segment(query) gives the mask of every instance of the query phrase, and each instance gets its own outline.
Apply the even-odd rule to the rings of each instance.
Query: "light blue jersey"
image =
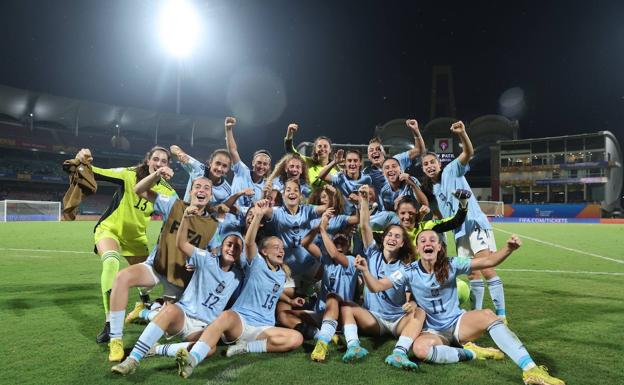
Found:
[[[172,197],[159,194],[157,194],[156,198],[153,205],[153,212],[156,214],[162,215],[162,222],[166,223],[172,208],[177,199],[176,197]],[[158,243],[157,241],[148,257],[144,263],[153,266],[155,258],[157,253],[158,247]]]
[[[417,198],[412,188],[405,182],[401,182],[397,190],[393,190],[389,183],[386,182],[381,189],[379,196],[379,200],[383,205],[383,210],[389,211],[393,211],[396,209],[394,208],[395,200],[400,196],[409,196],[415,199]],[[413,177],[409,177],[419,188],[421,184],[415,177]]]
[[[183,169],[189,173],[189,179],[183,201],[190,202],[190,192],[192,189],[192,181],[198,177],[205,175],[205,165],[189,155],[189,161],[186,163],[181,163]],[[221,183],[212,185],[212,195],[210,201],[210,205],[216,205],[224,202],[232,195],[232,191],[231,187],[225,178],[222,178]]]
[[[426,313],[426,327],[435,330],[444,330],[453,326],[464,311],[459,306],[456,283],[456,275],[471,274],[471,262],[469,258],[454,257],[449,259],[449,275],[443,285],[439,284],[434,273],[428,274],[419,260],[387,276],[393,284],[395,290],[401,290],[407,287],[411,289],[413,297],[418,304]]]
[[[341,214],[330,218],[328,223],[327,232],[331,235],[336,233],[345,228],[348,224],[348,220],[349,216],[347,215]],[[314,228],[319,226],[322,219],[318,218],[310,221],[310,228]]]
[[[371,177],[361,172],[358,180],[349,179],[344,172],[337,172],[331,176],[331,183],[336,189],[342,193],[345,198],[345,214],[352,214],[356,209],[355,205],[351,202],[348,198],[350,194],[358,191],[359,187],[366,185],[372,184],[372,180]]]
[[[464,175],[470,170],[468,165],[462,165],[458,158],[457,158],[445,166],[441,174],[440,183],[436,183],[433,187],[433,192],[436,198],[438,207],[443,217],[453,217],[458,209],[459,201],[451,195],[458,189],[471,190],[469,185]],[[469,234],[476,229],[486,229],[491,230],[492,228],[485,214],[483,214],[473,193],[468,202],[468,210],[466,218],[462,225],[454,230],[456,240],[464,236]]]
[[[321,283],[321,288],[318,299],[315,305],[315,312],[324,312],[326,305],[325,301],[328,294],[333,293],[338,294],[344,301],[351,301],[353,300],[357,283],[357,270],[354,263],[355,259],[353,256],[346,256],[349,262],[348,268],[342,265],[334,262],[332,258],[328,256],[326,251],[323,247],[323,252],[321,258],[321,262],[324,267],[323,277]]]
[[[220,246],[223,240],[225,235],[234,232],[242,234],[246,233],[245,232],[245,219],[243,214],[240,212],[236,215],[228,213],[225,214],[223,220],[220,220],[216,231],[208,246],[210,250]]]
[[[254,202],[263,198],[263,189],[265,185],[265,180],[263,177],[259,183],[255,183],[252,178],[252,173],[248,167],[241,161],[233,164],[231,169],[234,174],[231,187],[232,187],[232,195],[248,188],[252,188],[254,192],[254,196],[242,196],[236,201],[239,206],[251,207]]]
[[[277,178],[272,181],[272,188],[279,191],[281,193],[283,193],[284,187],[284,185],[280,178]],[[301,192],[301,193],[306,199],[310,196],[312,192],[312,188],[307,184],[300,184]]]
[[[309,272],[316,263],[314,257],[309,254],[305,248],[301,246],[301,241],[310,230],[310,221],[319,217],[315,210],[316,206],[305,204],[299,206],[297,212],[293,215],[283,206],[273,208],[273,215],[271,220],[265,224],[267,230],[281,239],[284,243],[285,253],[284,261],[291,268],[293,277],[299,277]]]
[[[384,184],[386,184],[386,180],[380,167],[366,166],[362,171],[362,173],[367,175],[371,178],[373,186],[378,196]],[[409,151],[406,151],[395,155],[392,157],[399,162],[401,170],[404,171],[412,165],[412,159],[409,158]],[[418,157],[413,160],[415,165],[418,161]]]
[[[237,292],[242,285],[243,279],[243,272],[237,264],[233,265],[230,271],[223,271],[220,266],[218,257],[215,257],[207,251],[194,248],[194,252],[188,260],[189,264],[194,265],[195,269],[193,275],[178,304],[187,315],[207,323],[213,322],[225,308],[231,296]],[[245,258],[244,253],[240,258]]]
[[[395,289],[394,287],[382,292],[374,293],[365,288],[364,293],[364,307],[374,314],[386,320],[394,321],[404,315],[403,306],[406,301],[406,295],[405,288]],[[401,265],[400,261],[396,261],[392,263],[387,263],[382,253],[374,242],[373,242],[366,248],[365,253],[368,260],[368,264],[370,272],[373,276],[379,279],[389,276],[400,269]]]
[[[276,271],[272,271],[263,257],[257,254],[249,264],[247,259],[241,260],[245,271],[245,283],[241,293],[231,309],[235,311],[244,319],[246,323],[252,326],[275,326],[275,307],[280,295],[283,291],[286,278],[285,272],[281,269]]]

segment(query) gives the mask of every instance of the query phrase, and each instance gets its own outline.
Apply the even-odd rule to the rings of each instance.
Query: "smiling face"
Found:
[[[199,177],[194,179],[192,184],[192,188],[190,192],[190,204],[196,206],[201,207],[205,207],[209,202],[211,198],[212,194],[212,183],[209,178],[203,177]]]
[[[392,225],[387,230],[383,240],[384,251],[388,251],[389,253],[393,253],[398,252],[403,245],[405,241],[403,234],[403,230],[400,226],[396,225]]]
[[[261,252],[269,261],[273,266],[281,266],[283,263],[285,253],[284,246],[283,242],[279,238],[275,237],[271,237],[263,241],[263,246]]]
[[[216,153],[213,157],[210,163],[210,172],[212,176],[219,179],[225,176],[229,170],[231,161],[230,157],[222,153]]]
[[[345,235],[341,234],[340,235],[334,236],[333,242],[338,252],[345,254],[348,252],[349,248],[349,241],[348,239]]]
[[[331,153],[331,146],[328,140],[321,138],[320,138],[315,141],[314,147],[314,151],[316,155],[319,159],[327,159],[329,156],[330,151]]]
[[[303,167],[301,160],[297,159],[290,159],[286,164],[286,169],[287,177],[290,178],[297,178],[301,175]]]
[[[163,167],[168,165],[169,159],[167,152],[160,150],[156,150],[152,152],[152,153],[147,162],[149,169],[150,173],[155,172],[158,168]]]
[[[290,180],[285,183],[283,194],[283,201],[287,207],[291,207],[298,206],[300,202],[300,198],[301,194],[299,184],[291,180]]]
[[[235,235],[230,235],[225,238],[222,244],[221,249],[221,258],[226,262],[230,264],[239,262],[243,249],[243,244],[242,239]]]
[[[346,175],[350,178],[355,180],[358,176],[360,171],[361,163],[361,159],[358,153],[352,152],[348,152],[345,159]]]
[[[421,232],[418,236],[417,241],[417,252],[420,256],[422,260],[431,263],[435,263],[437,259],[438,253],[442,247],[439,236],[435,231],[430,230],[426,230]]]
[[[390,158],[385,160],[383,164],[382,170],[385,177],[389,183],[396,183],[401,173],[400,163],[394,158]]]
[[[373,166],[380,167],[383,163],[385,159],[383,148],[380,142],[373,142],[368,145],[367,151],[367,155],[369,160]]]
[[[252,162],[253,173],[260,177],[265,177],[268,173],[270,169],[271,165],[271,161],[270,157],[265,154],[260,153],[255,156]]]
[[[417,217],[417,212],[416,208],[413,204],[408,202],[405,202],[400,204],[397,210],[397,214],[398,214],[401,225],[407,229],[412,230],[415,226],[416,221]]]
[[[435,155],[431,154],[427,154],[422,157],[422,167],[424,174],[430,178],[436,178],[441,171],[441,165],[438,159]]]

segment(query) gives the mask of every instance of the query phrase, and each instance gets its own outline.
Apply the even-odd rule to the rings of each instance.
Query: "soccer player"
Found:
[[[406,196],[410,196],[416,199],[421,205],[428,206],[429,204],[428,200],[420,188],[420,182],[415,178],[406,173],[401,171],[400,162],[394,158],[389,158],[384,161],[382,168],[385,181],[379,193],[379,201],[385,211],[394,211],[396,208],[396,204],[401,197]]]
[[[424,319],[424,313],[413,304],[409,303],[405,289],[390,289],[382,293],[364,292],[364,308],[349,302],[343,303],[340,309],[340,316],[347,345],[347,350],[342,358],[343,362],[352,362],[361,359],[367,355],[368,351],[359,345],[358,328],[367,335],[378,336],[389,334],[399,338],[393,352],[385,358],[385,363],[390,365],[408,370],[416,369],[417,365],[408,359],[407,353],[411,347],[413,340],[419,335]],[[400,269],[401,264],[407,264],[414,260],[415,252],[405,229],[399,225],[390,225],[384,230],[381,248],[375,244],[369,220],[369,209],[366,203],[368,199],[368,186],[362,186],[360,190],[360,224],[363,241],[365,245],[365,253],[374,275],[378,277],[383,277],[391,275]]]
[[[286,181],[290,179],[298,179],[304,197],[309,197],[312,191],[311,187],[309,186],[308,173],[306,164],[299,154],[285,154],[276,165],[273,171],[265,183],[265,198],[273,190],[278,190],[279,192],[283,192]]]
[[[469,274],[474,270],[491,268],[501,263],[522,245],[518,236],[513,235],[508,239],[505,247],[501,250],[470,259],[463,257],[448,258],[437,233],[431,230],[425,230],[418,235],[417,248],[420,259],[380,279],[369,272],[364,258],[355,259],[357,268],[363,272],[363,277],[367,288],[373,292],[382,292],[386,290],[403,290],[409,286],[419,305],[426,313],[425,327],[421,335],[414,341],[413,348],[414,354],[421,360],[437,363],[451,363],[475,359],[503,359],[503,353],[497,349],[477,347],[469,341],[477,340],[486,330],[497,346],[511,358],[523,371],[524,384],[564,385],[563,381],[549,375],[545,368],[537,366],[519,339],[490,309],[466,311],[459,308],[455,279],[457,275]]]
[[[189,223],[193,217],[201,214],[201,209],[191,204],[186,208],[176,236],[176,244],[182,252],[188,259],[186,267],[194,271],[192,278],[178,303],[165,305],[152,322],[150,322],[141,335],[130,354],[123,362],[111,368],[111,372],[124,375],[132,374],[139,365],[140,361],[165,333],[170,337],[178,336],[185,340],[196,341],[202,331],[220,315],[225,308],[230,298],[240,287],[243,277],[243,273],[239,266],[240,258],[243,251],[243,237],[237,233],[231,233],[225,237],[220,249],[219,255],[215,257],[210,253],[193,245],[191,241],[196,235],[194,231],[190,229]]]
[[[271,158],[270,153],[266,150],[259,150],[254,153],[252,160],[252,171],[242,161],[238,152],[236,143],[233,132],[233,128],[236,124],[236,119],[232,117],[226,117],[225,122],[226,145],[232,160],[232,170],[234,174],[232,182],[232,194],[249,188],[253,188],[254,196],[244,196],[238,199],[237,204],[241,206],[248,207],[252,206],[253,202],[262,199],[264,194],[263,191],[265,184],[265,180],[270,172],[271,166]]]
[[[336,152],[335,158],[324,167],[318,174],[318,178],[330,184],[340,191],[345,198],[345,214],[351,215],[357,210],[355,206],[348,197],[357,192],[360,186],[373,183],[370,176],[361,173],[362,157],[359,151],[352,149],[345,151],[341,149]],[[335,166],[340,165],[344,160],[345,166],[345,172],[341,171],[330,175],[329,173]]]
[[[132,287],[140,287],[151,288],[160,283],[164,288],[163,297],[171,301],[177,301],[192,277],[192,273],[185,270],[186,258],[176,244],[176,235],[188,203],[181,200],[157,194],[150,189],[162,175],[173,174],[168,167],[162,167],[136,185],[134,191],[148,201],[154,204],[154,212],[162,214],[164,223],[162,227],[158,242],[146,262],[134,265],[122,270],[116,277],[111,296],[109,361],[119,361],[124,358],[123,341],[123,327],[125,312],[128,300],[128,290]],[[190,194],[191,203],[198,215],[189,219],[192,237],[190,241],[197,247],[205,249],[216,230],[218,224],[214,218],[208,214],[207,207],[211,197],[211,181],[205,177],[199,177],[194,180]],[[142,302],[138,304],[129,316],[136,317],[143,309]]]
[[[91,167],[97,181],[109,181],[119,186],[109,206],[96,225],[94,231],[95,250],[102,260],[101,289],[106,320],[104,328],[95,339],[99,343],[104,343],[109,341],[110,322],[109,299],[115,277],[119,269],[120,259],[123,255],[131,266],[144,261],[149,254],[146,227],[153,210],[153,206],[151,202],[135,194],[133,190],[135,185],[144,178],[169,164],[170,156],[167,149],[156,146],[149,151],[141,164],[133,167],[109,169],[104,169],[97,167]],[[154,187],[154,191],[165,196],[176,196],[175,191],[161,176]],[[91,163],[93,159],[90,149],[81,149],[76,156],[83,163]],[[149,301],[149,296],[141,293],[141,298],[143,302]]]
[[[371,165],[364,168],[362,172],[371,177],[376,194],[379,195],[382,187],[386,182],[385,178],[382,171],[382,166],[386,158],[385,157],[386,154],[380,138],[376,137],[369,141],[367,153]],[[407,170],[414,161],[418,161],[418,157],[422,155],[426,150],[424,142],[419,130],[417,120],[411,119],[406,121],[406,125],[411,129],[414,140],[414,147],[407,151],[392,156],[399,161],[402,172]]]
[[[266,237],[257,247],[255,240],[261,219],[268,208],[261,206],[267,202],[259,201],[252,209],[253,218],[245,238],[246,258],[241,262],[245,271],[245,282],[242,291],[232,308],[224,312],[204,330],[200,338],[189,352],[184,348],[179,349],[176,357],[179,375],[185,378],[189,377],[196,366],[215,350],[217,342],[222,335],[225,342],[234,344],[227,349],[227,356],[251,352],[285,352],[296,348],[302,344],[304,338],[297,331],[275,326],[275,305],[283,290],[289,271],[284,262],[284,245],[278,237]]]
[[[232,160],[230,153],[225,149],[217,149],[211,154],[207,163],[208,167],[183,151],[178,145],[171,145],[171,153],[177,157],[181,164],[183,169],[189,173],[189,179],[185,194],[184,201],[188,202],[190,198],[190,191],[192,187],[192,181],[196,178],[202,176],[208,177],[212,183],[212,196],[210,204],[213,207],[223,203],[232,195],[232,189],[225,177],[229,171]]]
[[[311,157],[304,156],[298,153],[293,144],[293,139],[294,133],[298,130],[299,126],[295,123],[288,124],[287,133],[284,142],[285,148],[287,153],[297,154],[302,158],[306,165],[307,173],[307,178],[313,190],[321,189],[325,184],[322,178],[317,177],[321,170],[329,163],[332,152],[332,144],[330,138],[324,136],[320,136],[315,139],[313,143],[313,153]],[[330,175],[338,171],[337,169],[332,167],[332,168],[329,172]]]
[[[471,190],[465,176],[470,168],[468,164],[473,152],[473,146],[466,132],[463,122],[459,121],[452,124],[450,130],[459,136],[462,146],[462,153],[442,170],[440,162],[435,153],[425,153],[422,158],[422,167],[427,179],[424,184],[431,185],[433,194],[436,198],[438,208],[443,217],[451,217],[457,210],[458,201],[452,199],[453,192],[458,189]],[[460,257],[483,257],[496,251],[496,245],[492,228],[487,218],[480,208],[474,194],[469,199],[467,216],[462,226],[454,230],[457,252]],[[494,268],[487,268],[483,270],[473,269],[469,277],[474,309],[482,309],[484,294],[484,286],[482,275],[487,279],[490,295],[495,306],[496,314],[506,322],[505,298],[502,280],[498,277]]]

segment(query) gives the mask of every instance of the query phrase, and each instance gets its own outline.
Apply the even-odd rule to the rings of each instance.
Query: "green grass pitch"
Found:
[[[165,358],[146,358],[135,375],[124,378],[111,375],[106,345],[96,345],[94,337],[102,327],[103,317],[99,286],[100,260],[92,252],[92,222],[55,223],[0,223],[0,325],[1,383],[14,384],[180,383],[173,360]],[[499,247],[512,231],[524,237],[524,247],[499,267],[499,274],[504,281],[510,327],[521,339],[537,363],[547,365],[553,374],[572,384],[624,384],[624,245],[624,225],[526,224],[494,224]],[[243,355],[228,359],[220,355],[224,348],[197,368],[187,383],[239,384],[521,384],[521,371],[508,359],[497,362],[480,361],[448,365],[421,364],[419,372],[404,372],[384,366],[383,359],[392,349],[395,341],[365,338],[362,344],[373,353],[355,366],[340,362],[343,348],[332,348],[328,362],[320,364],[309,361],[312,345],[308,342],[294,352],[286,354]],[[144,326],[131,325],[125,329],[125,348],[131,348]],[[149,239],[155,242],[160,223],[150,223]],[[477,342],[484,345],[493,345],[487,334]],[[132,292],[130,308],[137,296]],[[486,293],[486,306],[492,305]]]

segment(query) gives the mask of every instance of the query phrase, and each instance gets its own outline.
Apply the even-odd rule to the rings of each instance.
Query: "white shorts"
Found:
[[[170,339],[174,337],[178,336],[186,340],[187,337],[192,334],[203,331],[209,324],[203,321],[189,316],[184,312],[184,324],[182,330],[175,335],[167,336],[167,339]]]
[[[465,235],[458,239],[456,239],[457,253],[459,257],[472,257],[480,251],[487,249],[491,251],[495,251],[497,250],[493,232],[491,229],[484,229],[476,228],[467,236]]]
[[[171,299],[175,302],[179,300],[184,290],[184,287],[179,287],[170,283],[165,276],[158,273],[154,270],[153,266],[144,262],[140,264],[142,264],[150,273],[153,279],[153,285],[149,289],[153,289],[160,282],[163,286],[163,297],[167,297]]]
[[[260,334],[266,330],[275,327],[267,325],[259,326],[255,326],[249,325],[241,314],[233,310],[237,314],[241,322],[242,326],[242,332],[240,336],[232,341],[227,341],[223,334],[222,341],[226,344],[231,344],[241,342],[248,342],[255,341]]]
[[[401,334],[398,332],[398,325],[402,319],[403,319],[404,315],[400,317],[393,321],[385,319],[374,313],[370,312],[370,314],[374,317],[378,324],[380,329],[380,336],[388,334],[394,335],[392,336],[397,337]]]
[[[446,345],[459,347],[463,345],[460,343],[459,335],[460,323],[462,318],[465,313],[459,316],[459,317],[454,325],[447,329],[441,330],[436,330],[428,328],[424,328],[421,333],[426,333],[433,334],[439,336],[443,340]]]

